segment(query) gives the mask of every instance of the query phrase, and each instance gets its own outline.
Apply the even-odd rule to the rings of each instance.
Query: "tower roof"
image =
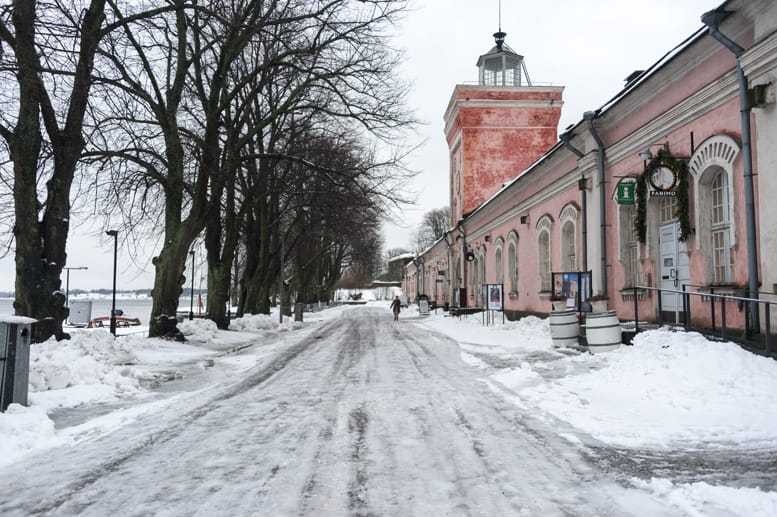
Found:
[[[513,49],[504,42],[506,35],[501,29],[493,35],[496,44],[487,53],[480,56],[476,64],[479,69],[480,84],[495,86],[522,86],[524,82],[531,87],[531,82],[522,55],[517,54]]]

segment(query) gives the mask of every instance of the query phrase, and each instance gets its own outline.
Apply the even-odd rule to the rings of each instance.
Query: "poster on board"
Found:
[[[487,284],[487,309],[492,310],[503,311],[503,286],[500,284]]]

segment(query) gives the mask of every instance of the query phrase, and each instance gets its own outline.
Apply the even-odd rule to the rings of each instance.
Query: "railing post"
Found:
[[[715,309],[715,303],[714,288],[710,288],[710,294],[714,296],[710,296],[711,306],[711,316],[712,332],[715,333],[717,332],[716,328]]]
[[[659,327],[663,325],[662,311],[662,290],[661,288],[657,288],[658,298],[658,323]]]
[[[638,306],[638,290],[637,286],[634,286],[634,307],[635,329],[635,335],[640,332],[639,331],[639,327]]]
[[[764,304],[765,308],[765,351],[767,355],[771,355],[771,347],[770,336],[771,332],[770,325],[770,319],[771,305],[768,303]]]
[[[690,302],[689,295],[686,290],[687,285],[683,284],[682,287],[682,296],[684,319],[684,326],[687,333],[690,329]]]
[[[724,296],[721,300],[722,322],[721,337],[725,340],[727,339],[726,308],[726,299]]]

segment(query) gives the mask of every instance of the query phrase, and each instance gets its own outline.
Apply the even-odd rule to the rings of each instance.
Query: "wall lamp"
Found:
[[[665,151],[669,152],[669,146],[668,142],[660,144],[651,144],[646,148],[638,153],[640,158],[644,161],[651,160],[654,156],[651,150],[651,147],[658,146],[662,146]]]

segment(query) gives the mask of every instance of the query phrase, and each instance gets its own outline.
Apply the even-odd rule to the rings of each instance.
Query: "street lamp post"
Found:
[[[115,338],[116,332],[116,294],[117,272],[117,242],[118,230],[109,230],[105,233],[114,238],[114,249],[113,272],[112,305],[110,319],[110,332]]]
[[[279,287],[279,323],[283,324],[283,307],[284,285],[283,277],[284,273],[284,237],[283,230],[281,227],[280,232],[280,264]]]
[[[189,320],[194,320],[193,305],[194,278],[195,256],[195,251],[191,250],[189,253],[192,259],[191,272],[190,271],[191,277],[190,304]]]

